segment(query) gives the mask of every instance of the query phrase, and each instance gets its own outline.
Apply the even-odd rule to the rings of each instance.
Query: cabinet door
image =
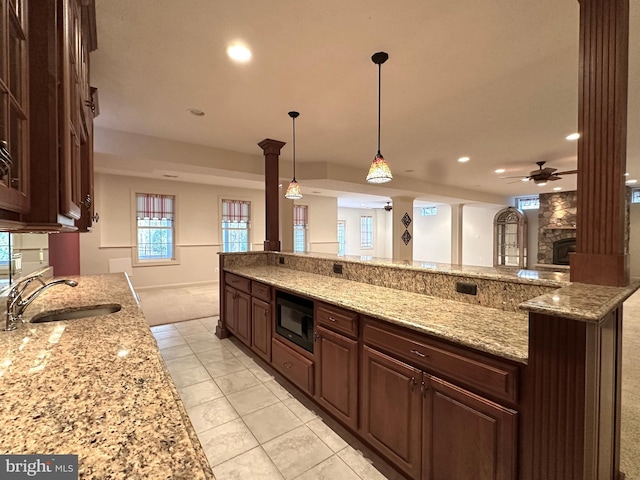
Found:
[[[418,478],[421,470],[422,400],[419,386],[422,376],[421,371],[364,345],[362,359],[362,376],[361,433],[368,441],[411,478]]]
[[[423,478],[430,480],[469,480],[516,480],[516,435],[517,413],[437,378],[425,374],[423,380],[426,388],[423,417],[425,417],[423,441]]]
[[[226,286],[224,292],[225,296],[224,307],[224,315],[223,319],[226,325],[226,328],[234,334],[236,330],[236,309],[235,298],[238,291],[233,288]]]
[[[316,374],[316,398],[319,403],[350,427],[357,429],[358,369],[358,342],[318,326],[316,330],[315,346]]]
[[[270,304],[256,298],[252,298],[252,320],[253,324],[252,333],[252,349],[261,357],[268,362],[271,362],[271,313],[272,309]]]
[[[235,336],[248,346],[251,346],[251,296],[243,292],[237,291],[236,294],[236,305]]]

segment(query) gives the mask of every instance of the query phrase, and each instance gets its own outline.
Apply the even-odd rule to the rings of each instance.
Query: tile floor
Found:
[[[246,349],[238,347],[235,339],[218,339],[214,334],[217,317],[151,327],[166,364],[190,417],[217,480],[239,479],[264,480],[311,480],[315,479],[366,480],[400,479],[399,475],[323,413],[315,413],[310,402],[299,393],[292,395],[281,384],[288,383],[278,375],[274,376],[260,366],[261,360],[255,361]]]

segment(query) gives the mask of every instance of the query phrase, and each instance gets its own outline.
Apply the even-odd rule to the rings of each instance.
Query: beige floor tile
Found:
[[[278,399],[283,400],[287,399],[292,398],[292,395],[281,385],[274,379],[271,380],[264,383],[264,384]]]
[[[219,363],[227,361],[231,361],[244,367],[238,360],[233,353],[221,347],[213,350],[199,351],[196,352],[197,355],[201,360],[203,364],[215,363]]]
[[[154,336],[156,340],[162,340],[168,338],[180,337],[181,336],[180,332],[176,329],[172,329],[170,330],[154,332],[153,335]]]
[[[224,395],[212,379],[198,383],[179,389],[179,394],[186,408],[190,408],[224,396]]]
[[[271,374],[270,374],[264,370],[258,365],[257,366],[257,363],[255,367],[249,367],[249,370],[263,383],[269,382],[275,379],[274,378]]]
[[[248,371],[244,366],[235,359],[228,361],[221,361],[210,363],[208,362],[203,364],[213,379],[242,371]]]
[[[188,370],[183,370],[170,374],[177,388],[182,388],[211,379],[211,378],[207,370],[203,367],[198,367]]]
[[[334,452],[338,452],[348,446],[348,443],[322,421],[319,417],[307,423],[307,426]]]
[[[187,338],[187,342],[194,352],[201,352],[215,350],[223,350],[223,348],[219,341],[206,339],[202,339],[199,341],[189,341]]]
[[[357,451],[349,445],[338,453],[338,455],[345,463],[348,466],[359,475],[362,479],[371,480],[386,480],[386,477],[375,468],[370,460],[364,457],[361,452]]]
[[[192,407],[187,409],[190,418],[196,433],[200,433],[238,418],[238,414],[228,401],[224,398],[220,398]]]
[[[181,345],[185,345],[187,344],[185,340],[180,336],[181,337],[174,337],[158,340],[157,341],[158,348],[161,349],[169,348]]]
[[[215,343],[219,343],[219,339],[209,331],[205,331],[207,332],[191,333],[181,332],[181,335],[189,344],[206,342]]]
[[[297,480],[361,480],[361,478],[342,461],[336,454],[307,471],[300,476],[295,479]]]
[[[282,476],[268,456],[261,447],[257,447],[249,451],[231,459],[213,468],[213,472],[216,480],[283,480]]]
[[[198,435],[204,451],[211,466],[214,467],[230,459],[248,451],[258,446],[258,442],[241,419],[236,419],[203,432]]]
[[[205,334],[210,334],[210,331],[206,329],[203,325],[197,324],[199,325],[182,325],[188,322],[182,322],[175,325],[179,332],[184,336],[188,335]]]
[[[149,327],[153,334],[159,332],[177,331],[177,330],[174,324],[167,324],[165,325],[161,325]]]
[[[276,396],[261,384],[227,395],[227,398],[232,405],[236,410],[240,416],[243,416],[275,403],[279,402]]]
[[[246,369],[227,375],[213,378],[225,395],[226,395],[246,389],[261,383],[249,370],[245,368]]]
[[[186,370],[195,369],[203,366],[194,353],[190,355],[184,356],[164,361],[169,371],[173,376],[174,373]]]
[[[287,406],[303,423],[309,422],[317,418],[317,415],[313,411],[309,409],[295,398],[292,397],[287,399],[283,400],[283,404]]]
[[[333,455],[332,451],[306,426],[301,426],[261,445],[286,480],[293,479]]]
[[[180,346],[171,347],[160,350],[162,356],[165,361],[194,354],[194,351],[187,345],[178,345]]]
[[[248,427],[261,444],[275,438],[302,425],[302,421],[282,403],[276,403],[272,405],[252,413],[244,416],[243,419]]]

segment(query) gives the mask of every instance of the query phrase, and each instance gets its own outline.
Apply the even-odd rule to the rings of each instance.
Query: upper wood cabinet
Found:
[[[94,99],[95,93],[89,82],[89,53],[97,47],[95,29],[95,6],[93,0],[42,0],[30,3],[28,15],[30,27],[29,42],[29,89],[31,112],[29,119],[31,160],[31,209],[21,217],[30,231],[73,231],[77,229],[76,221],[84,231],[90,228],[93,216],[92,180],[93,174],[93,117],[96,110]]]
[[[9,222],[19,220],[19,213],[26,212],[29,207],[29,98],[28,80],[29,64],[28,58],[29,52],[28,36],[29,32],[29,18],[26,0],[0,0],[0,50],[2,54],[0,58],[0,141],[5,142],[4,155],[0,154],[0,221]]]

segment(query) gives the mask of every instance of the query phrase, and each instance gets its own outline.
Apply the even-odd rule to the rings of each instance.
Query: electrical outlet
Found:
[[[340,274],[344,273],[342,268],[343,268],[342,264],[334,263],[333,266],[333,273]]]
[[[280,256],[279,259],[279,264],[284,264],[285,262],[285,261],[284,257]]]
[[[215,269],[215,273],[219,273],[219,269],[217,266]]]
[[[471,295],[477,295],[477,286],[476,284],[460,282],[456,282],[456,291],[460,293]]]

